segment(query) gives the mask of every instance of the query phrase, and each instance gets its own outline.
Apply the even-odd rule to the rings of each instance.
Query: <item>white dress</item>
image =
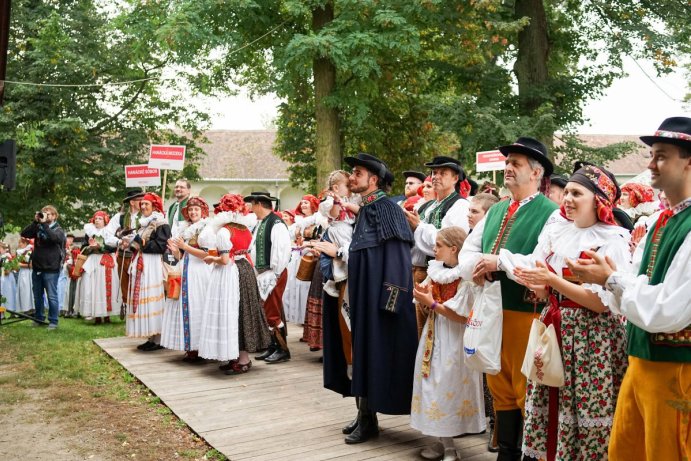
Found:
[[[305,320],[307,298],[311,281],[303,281],[296,278],[296,276],[304,250],[298,247],[293,247],[292,249],[290,261],[287,267],[287,282],[283,297],[283,302],[286,319],[290,322],[298,324],[303,324]]]
[[[4,270],[0,270],[0,294],[7,300],[2,305],[10,310],[17,311],[17,283],[14,271],[7,274],[6,275]]]
[[[178,264],[182,279],[181,293],[179,299],[167,299],[164,311],[161,338],[161,345],[169,349],[184,351],[194,351],[198,349],[204,304],[213,266],[206,264],[203,260],[185,252],[182,259]],[[198,247],[208,250],[216,247],[215,235],[208,223],[208,217],[188,226],[182,225],[179,234],[188,243],[192,240],[196,240]]]
[[[208,359],[226,361],[238,358],[239,354],[239,273],[232,257],[227,265],[214,264],[205,298],[205,302],[198,351],[199,356]],[[223,227],[217,231],[216,248],[219,254],[231,252],[232,246],[229,230]]]
[[[434,317],[434,336],[429,376],[424,377],[422,366],[425,344],[432,316],[428,318],[423,330],[416,358],[411,409],[411,426],[424,434],[439,437],[451,437],[466,433],[477,433],[486,430],[483,387],[481,374],[466,367],[463,360],[463,336],[466,325],[452,321],[437,313]],[[446,268],[441,261],[434,260],[429,262],[428,277],[423,284],[430,284],[430,280],[438,284],[445,285],[460,279],[460,267]],[[471,310],[470,291],[471,282],[460,282],[455,295],[442,304],[458,314],[467,317]]]
[[[130,278],[128,299],[130,300],[127,308],[126,325],[126,334],[130,337],[149,337],[161,333],[165,297],[164,290],[164,284],[167,278],[162,261],[162,254],[154,253],[144,253],[140,251],[133,257],[129,270]],[[160,225],[168,225],[161,213],[155,212],[147,218],[140,218],[140,230],[146,227],[153,218],[166,223]],[[137,268],[140,257],[143,261],[143,270],[141,274],[139,289],[139,300],[134,313],[135,303],[135,296],[137,280]]]
[[[89,255],[83,266],[83,272],[77,287],[75,309],[83,316],[87,318],[94,317],[106,317],[118,313],[122,301],[121,297],[119,271],[114,253],[94,253]],[[100,237],[107,242],[109,232],[106,227],[97,229],[93,224],[89,223],[84,226],[86,236],[92,238]]]
[[[17,287],[17,301],[16,310],[19,312],[26,312],[34,309],[35,305],[32,288],[32,269],[29,267],[20,267],[18,276]],[[26,253],[32,250],[32,248],[28,246],[22,249],[17,249],[17,257],[23,258]]]

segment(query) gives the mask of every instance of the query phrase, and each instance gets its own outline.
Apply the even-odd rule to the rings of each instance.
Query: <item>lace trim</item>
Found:
[[[611,427],[613,419],[611,416],[606,417],[584,418],[578,418],[572,413],[564,413],[560,411],[559,414],[559,423],[561,424],[576,425],[580,427],[586,427],[590,428],[597,427]],[[526,402],[525,409],[526,414],[530,414],[534,416],[548,416],[548,409],[545,407],[536,407],[528,402]]]
[[[546,452],[535,450],[536,449],[526,447],[524,443],[522,446],[522,451],[525,456],[536,459],[546,459],[547,455]]]

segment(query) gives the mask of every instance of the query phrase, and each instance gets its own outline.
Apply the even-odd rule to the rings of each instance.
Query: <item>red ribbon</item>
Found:
[[[112,312],[112,273],[115,266],[115,261],[110,253],[104,253],[100,260],[100,264],[106,268],[105,274],[106,292],[106,300],[107,312]]]
[[[181,276],[171,278],[169,277],[167,281],[168,287],[168,297],[171,299],[178,299],[180,295],[181,289]],[[174,295],[177,294],[177,296]]]

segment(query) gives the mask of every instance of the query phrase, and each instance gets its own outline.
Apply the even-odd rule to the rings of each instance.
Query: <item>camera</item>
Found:
[[[40,220],[44,219],[44,213],[40,211],[37,211],[35,214],[36,218]]]

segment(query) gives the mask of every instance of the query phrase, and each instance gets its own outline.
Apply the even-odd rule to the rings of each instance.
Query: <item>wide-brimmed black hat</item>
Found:
[[[568,181],[568,180],[565,176],[556,174],[552,174],[551,176],[550,174],[550,183],[555,185],[561,188],[565,188]]]
[[[529,137],[519,137],[514,144],[499,147],[500,152],[506,156],[512,153],[526,155],[538,161],[543,167],[545,171],[545,176],[549,176],[553,174],[554,170],[554,166],[548,157],[548,152],[546,146],[537,140]]]
[[[146,193],[141,189],[143,188],[131,188],[126,191],[126,195],[125,199],[123,199],[122,203],[127,203],[131,200],[135,198],[139,198],[143,197]]]
[[[376,175],[381,179],[390,184],[393,184],[393,174],[388,169],[385,163],[376,157],[365,153],[359,153],[354,157],[345,157],[344,160],[350,167],[360,166],[365,168],[372,173]],[[387,172],[391,176],[387,179]]]
[[[413,177],[418,179],[422,182],[424,182],[427,176],[423,173],[415,171],[404,171],[403,174],[404,178]]]
[[[459,180],[462,181],[466,178],[464,170],[462,169],[460,161],[454,158],[446,156],[435,156],[432,161],[424,164],[424,166],[431,168],[448,168],[456,172],[460,176]]]
[[[650,146],[657,142],[677,145],[686,148],[691,148],[691,118],[685,117],[672,117],[664,120],[656,132],[651,136],[640,136],[641,141]]]
[[[259,191],[255,192],[251,192],[251,194],[243,198],[244,201],[247,202],[257,201],[264,202],[271,204],[271,202],[278,201],[278,198],[271,196],[268,192]]]

